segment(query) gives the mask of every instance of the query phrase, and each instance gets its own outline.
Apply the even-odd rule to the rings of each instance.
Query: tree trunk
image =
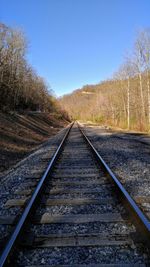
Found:
[[[150,128],[150,87],[149,76],[149,72],[147,69],[147,86],[148,100],[148,128]]]
[[[124,95],[124,88],[122,84],[122,80],[121,83],[121,88],[122,96],[123,106],[124,118],[126,122],[127,117],[127,113],[126,102]]]
[[[141,72],[139,72],[139,76],[140,88],[141,100],[142,110],[143,118],[145,121],[145,112],[144,99],[143,91],[142,78]]]
[[[130,79],[128,78],[127,94],[127,128],[130,129]]]

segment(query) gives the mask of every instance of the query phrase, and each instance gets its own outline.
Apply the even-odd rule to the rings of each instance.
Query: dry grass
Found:
[[[24,115],[14,114],[8,114],[0,113],[0,151],[1,155],[0,160],[0,173],[8,169],[33,151],[37,147],[43,142],[47,140],[50,137],[55,134],[63,127],[68,123],[57,118],[56,118],[54,114],[38,113],[32,113]]]

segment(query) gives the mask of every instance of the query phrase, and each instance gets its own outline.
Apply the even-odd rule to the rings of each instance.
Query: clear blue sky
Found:
[[[0,0],[0,21],[14,27],[20,27],[25,33],[29,41],[28,58],[30,62],[41,76],[45,77],[57,95],[65,94],[86,84],[96,83],[110,77],[114,71],[118,68],[123,59],[124,53],[132,46],[137,28],[150,27],[150,0]]]

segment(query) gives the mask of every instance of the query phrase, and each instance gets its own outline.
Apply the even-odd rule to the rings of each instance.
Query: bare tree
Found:
[[[123,82],[127,82],[126,90],[127,92],[127,128],[130,129],[130,97],[131,91],[130,93],[131,88],[130,83],[130,79],[134,76],[135,72],[134,73],[134,68],[133,64],[129,58],[126,58],[125,61],[125,63],[121,65],[118,71],[117,73],[116,71],[115,77]]]
[[[139,32],[135,41],[133,55],[133,61],[135,68],[135,70],[139,78],[140,93],[141,97],[141,105],[143,117],[144,121],[145,119],[145,113],[146,115],[145,109],[144,92],[143,87],[142,74],[144,71],[144,58],[143,56],[145,48],[145,45],[143,41],[143,31]]]
[[[150,29],[145,29],[147,30],[143,30],[140,34],[140,37],[141,41],[143,44],[143,51],[142,55],[147,78],[147,90],[148,106],[148,123],[150,128],[150,76],[149,78],[150,70]]]
[[[26,109],[35,110],[39,109],[44,111],[48,110],[50,111],[53,109],[57,110],[59,106],[55,104],[56,100],[52,95],[52,93],[43,78],[40,77],[36,72],[28,63],[26,59],[26,52],[27,44],[26,39],[23,33],[19,30],[13,29],[1,23],[0,24],[0,96],[1,102],[0,102],[2,110],[24,110]]]

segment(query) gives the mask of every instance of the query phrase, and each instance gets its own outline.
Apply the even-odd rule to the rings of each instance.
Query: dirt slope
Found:
[[[1,173],[8,169],[29,154],[35,149],[43,142],[53,135],[57,133],[60,129],[67,125],[67,122],[59,119],[57,115],[53,114],[41,113],[30,113],[25,115],[13,114],[8,114],[0,113],[0,173]]]

